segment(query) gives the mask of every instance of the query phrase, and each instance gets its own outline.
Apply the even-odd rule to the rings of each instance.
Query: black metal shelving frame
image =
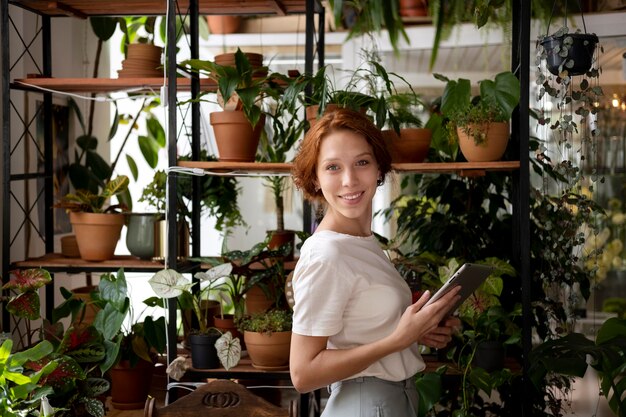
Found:
[[[19,113],[12,100],[11,90],[19,88],[11,85],[12,78],[11,71],[16,63],[10,62],[10,37],[11,27],[18,35],[25,49],[18,59],[29,57],[35,60],[29,49],[34,40],[23,40],[10,16],[9,9],[10,0],[0,0],[0,28],[2,79],[2,198],[3,205],[2,222],[2,265],[1,274],[3,281],[8,280],[12,263],[11,250],[17,235],[16,229],[30,223],[44,244],[46,254],[53,252],[53,200],[52,113],[53,93],[42,92],[43,100],[44,139],[42,153],[44,161],[43,171],[32,173],[12,173],[11,162],[15,152],[11,139],[13,133],[11,123],[12,111]],[[521,96],[519,108],[513,116],[513,140],[518,142],[520,169],[513,172],[515,188],[513,198],[514,235],[511,242],[518,257],[516,267],[520,273],[524,322],[529,324],[530,306],[530,286],[529,171],[528,141],[529,135],[529,76],[530,14],[530,2],[522,0],[513,0],[513,50],[511,66],[519,76],[521,83]],[[305,71],[312,74],[314,57],[317,52],[319,66],[324,66],[324,9],[317,0],[306,0],[306,13]],[[169,83],[167,88],[168,122],[168,166],[177,166],[177,83]],[[50,77],[52,72],[51,63],[51,17],[41,12],[42,28],[33,36],[41,37],[42,51],[40,71],[43,76]],[[200,208],[198,180],[194,180],[194,191],[192,229],[192,256],[200,256]],[[190,20],[190,49],[192,58],[198,58],[198,32],[199,0],[190,0],[186,13]],[[13,191],[15,185],[27,181],[39,183],[37,197],[29,207],[24,207]],[[200,150],[200,112],[198,102],[191,105],[191,116],[192,157],[197,160]],[[176,39],[175,18],[181,13],[177,0],[168,0],[168,20],[167,39]],[[167,192],[169,197],[168,219],[176,219],[176,176],[170,176]],[[524,369],[525,377],[528,367],[528,354],[531,348],[531,326],[525,325],[523,329]],[[32,219],[31,214],[41,199],[45,205],[42,231]],[[176,220],[169,220],[168,225],[168,244],[170,248],[177,248]],[[52,311],[55,286],[47,286],[45,295],[47,316]],[[167,265],[172,268],[178,267],[177,254],[170,250],[167,257]],[[28,140],[28,126],[34,121],[34,117],[28,121],[19,118],[24,129],[20,140]],[[310,230],[312,218],[310,208],[305,206],[304,228]],[[175,326],[176,310],[173,300],[170,304],[168,321]],[[73,268],[71,272],[102,272],[102,267]],[[197,96],[200,90],[200,83],[197,77],[192,79],[191,94]],[[23,221],[16,223],[15,213],[11,213],[12,201],[24,217]],[[4,331],[9,330],[9,313],[3,308],[2,323]],[[167,48],[167,62],[176,62],[176,48]],[[168,331],[169,347],[176,346],[175,332]],[[167,76],[171,80],[176,80],[176,68],[170,65]],[[523,397],[528,397],[529,379],[525,378]],[[173,360],[176,355],[176,349],[169,349],[168,360]],[[524,403],[523,415],[530,415],[530,404]],[[319,31],[316,43],[314,28],[317,14]],[[134,271],[145,271],[139,267]]]

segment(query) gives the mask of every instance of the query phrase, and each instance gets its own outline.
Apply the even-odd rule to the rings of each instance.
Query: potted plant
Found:
[[[121,230],[125,223],[125,216],[115,210],[125,208],[123,204],[110,205],[106,204],[111,197],[119,195],[127,190],[129,181],[128,177],[122,175],[106,183],[100,194],[95,194],[87,190],[78,190],[74,193],[67,194],[55,207],[65,208],[70,214],[70,219],[76,235],[78,247],[83,260],[98,261],[112,259]]]
[[[215,230],[226,232],[229,228],[247,225],[240,212],[237,201],[238,195],[238,183],[235,177],[214,176],[209,175],[199,178],[201,215],[205,213],[216,218]],[[165,256],[164,245],[166,222],[164,218],[166,197],[165,190],[168,175],[162,170],[156,170],[153,179],[144,189],[138,201],[146,203],[154,209],[158,215],[155,228],[154,256],[161,258]],[[177,253],[181,256],[187,256],[189,243],[189,225],[192,219],[189,202],[193,200],[192,178],[188,176],[180,176],[177,181],[177,204],[180,214],[177,222],[179,249]],[[216,160],[216,158],[208,155],[206,150],[201,150],[199,160]],[[181,155],[179,160],[191,160],[191,155]]]
[[[270,112],[271,124],[272,129],[261,137],[260,145],[256,156],[259,162],[282,163],[287,162],[290,152],[304,133],[305,121],[302,117],[301,106],[302,94],[306,85],[298,79],[291,79],[284,76],[284,82],[287,86],[277,93],[274,110]],[[276,175],[264,178],[266,183],[272,191],[276,208],[276,229],[268,232],[271,238],[268,244],[271,249],[276,249],[285,244],[291,244],[291,251],[287,256],[287,260],[293,259],[293,251],[295,243],[295,231],[285,229],[284,220],[284,193],[289,183],[290,177]]]
[[[396,54],[399,54],[399,50],[398,45],[401,39],[409,43],[409,39],[404,29],[404,25],[400,15],[400,11],[399,0],[386,1],[384,0],[353,0],[349,1],[339,0],[331,0],[330,3],[336,26],[346,26],[349,30],[348,38],[365,34],[370,34],[374,32],[381,32],[382,29],[386,29],[391,44]]]
[[[231,274],[232,266],[229,264],[223,264],[210,269],[206,273],[200,272],[195,274],[195,278],[198,279],[198,289],[192,290],[194,284],[188,280],[181,274],[174,270],[164,269],[156,273],[149,281],[153,290],[159,297],[168,298],[177,298],[179,302],[190,302],[195,319],[194,324],[195,328],[190,333],[188,339],[191,350],[192,367],[202,369],[218,368],[220,363],[216,348],[216,344],[223,334],[220,330],[213,326],[209,326],[209,315],[212,310],[204,308],[203,301],[208,299],[209,292],[221,288],[222,280]],[[229,349],[233,349],[233,354],[238,349],[239,343],[228,343]]]
[[[594,61],[594,54],[599,40],[596,34],[583,33],[579,30],[570,34],[568,27],[563,27],[551,35],[541,36],[536,43],[544,50],[541,53],[541,58],[546,60],[547,69],[554,75],[563,76],[573,76],[582,75],[588,72],[591,68]]]
[[[519,102],[520,92],[519,80],[509,71],[497,74],[494,80],[487,79],[480,81],[480,95],[472,98],[470,81],[466,79],[451,80],[444,76],[436,75],[437,78],[447,83],[442,97],[441,110],[442,114],[450,120],[449,127],[450,135],[457,138],[462,153],[469,162],[498,161],[505,152],[509,136],[509,121],[513,111]]]
[[[626,319],[610,318],[604,322],[598,331],[595,341],[589,339],[582,334],[574,332],[552,340],[545,341],[531,352],[529,359],[530,363],[529,376],[537,389],[541,389],[551,375],[558,375],[583,377],[588,368],[594,368],[598,374],[600,382],[600,394],[605,396],[612,411],[617,415],[623,415],[626,410],[626,381],[625,377],[626,367]]]
[[[51,343],[45,340],[41,341],[30,348],[22,351],[12,352],[13,344],[12,339],[6,339],[0,347],[0,378],[3,382],[0,392],[0,414],[4,416],[33,415],[38,412],[43,416],[54,416],[55,412],[49,403],[47,396],[53,393],[53,387],[39,385],[40,381],[44,379],[58,367],[60,361],[54,360],[49,362],[37,372],[24,372],[24,365],[28,362],[36,362],[50,355],[54,349]]]
[[[328,72],[332,67],[327,65],[318,69],[316,73],[312,75],[301,75],[301,82],[305,84],[306,88],[306,92],[304,100],[306,105],[306,118],[309,123],[309,127],[313,127],[316,120],[324,114],[335,110],[338,108],[349,108],[357,111],[366,112],[372,105],[376,99],[370,95],[361,91],[354,81],[355,77],[352,78],[345,89],[338,89]]]
[[[111,379],[111,390],[112,400],[116,408],[123,409],[131,409],[142,408],[150,388],[154,366],[158,355],[164,353],[166,348],[165,335],[165,321],[162,316],[156,320],[149,316],[141,322],[135,321],[133,311],[128,294],[128,288],[123,268],[119,268],[116,274],[108,273],[101,275],[95,302],[99,305],[100,309],[96,315],[93,326],[102,336],[105,341],[105,350],[108,358],[104,366],[110,368],[108,372]]]
[[[30,392],[39,393],[37,397],[28,398],[29,405],[38,405],[42,394],[47,396],[45,402],[56,416],[104,417],[104,395],[109,389],[109,382],[102,376],[113,364],[117,355],[114,342],[108,338],[105,342],[103,334],[92,325],[86,325],[73,319],[67,330],[59,320],[67,315],[55,308],[52,313],[53,320],[50,322],[40,316],[39,289],[52,282],[49,272],[44,269],[13,270],[11,280],[2,288],[14,292],[5,302],[8,310],[16,321],[25,320],[27,333],[15,332],[21,343],[27,342],[29,346],[37,346],[35,350],[45,349],[46,354],[38,357],[30,357],[31,349],[19,349],[9,367],[20,366],[20,376],[30,376],[37,380],[35,385],[12,392],[19,397],[25,397]],[[30,332],[32,323],[40,323],[35,332]],[[70,310],[65,307],[59,307],[69,314]],[[40,340],[34,339],[34,335],[40,335]],[[19,363],[25,357],[30,360]]]
[[[243,317],[237,321],[238,328],[244,332],[244,338],[246,346],[254,367],[258,369],[267,370],[279,370],[288,368],[291,336],[292,316],[291,310],[279,309],[274,309],[267,312],[254,314],[250,316]]]
[[[270,82],[267,74],[263,75],[259,69],[252,66],[244,53],[239,48],[235,54],[235,65],[220,65],[213,61],[194,59],[185,61],[181,64],[191,71],[207,76],[216,83],[217,87],[218,102],[224,111],[210,113],[210,121],[215,134],[220,161],[254,162],[260,135],[265,123],[265,117],[260,106],[262,99],[271,92]]]
[[[405,92],[399,92],[391,95],[387,98],[389,123],[393,129],[382,130],[390,142],[390,151],[393,163],[419,163],[424,161],[428,155],[430,147],[432,133],[430,129],[423,127],[421,119],[415,114],[424,106],[418,95],[411,91]]]

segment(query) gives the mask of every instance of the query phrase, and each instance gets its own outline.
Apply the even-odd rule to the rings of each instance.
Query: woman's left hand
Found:
[[[434,348],[440,349],[446,347],[452,339],[452,335],[456,329],[460,328],[462,322],[456,317],[449,316],[437,327],[431,331],[423,335],[418,342],[419,344]]]

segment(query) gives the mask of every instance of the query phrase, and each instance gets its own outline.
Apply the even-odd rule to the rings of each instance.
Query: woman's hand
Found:
[[[453,319],[450,326],[439,326],[446,315],[450,306],[457,302],[461,298],[458,294],[461,286],[457,286],[438,300],[425,307],[424,306],[430,297],[430,292],[426,291],[416,302],[407,308],[401,318],[399,323],[394,332],[394,336],[397,337],[397,342],[403,349],[418,341],[425,344],[429,343],[437,345],[446,344],[450,341],[453,327],[459,324]]]
[[[449,316],[448,315],[436,328],[422,336],[418,341],[419,344],[434,348],[440,349],[445,348],[452,339],[452,336],[455,331],[460,328],[461,324],[460,318]]]

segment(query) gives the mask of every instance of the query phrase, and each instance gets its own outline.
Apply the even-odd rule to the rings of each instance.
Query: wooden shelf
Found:
[[[470,176],[483,175],[488,171],[512,171],[520,168],[520,161],[498,161],[496,162],[472,162],[438,163],[413,163],[393,164],[392,167],[394,171],[401,173],[455,173],[464,176]],[[189,168],[197,168],[205,170],[207,173],[219,175],[221,174],[238,175],[285,174],[290,173],[292,165],[288,163],[233,162],[186,161],[179,161],[178,166]]]
[[[197,369],[192,367],[190,357],[186,358],[188,369],[186,373],[186,377],[194,379],[199,378],[233,378],[248,379],[252,378],[267,379],[290,380],[289,369],[282,370],[270,371],[261,370],[253,367],[249,356],[243,356],[240,361],[239,364],[228,371],[222,367],[211,369]],[[442,362],[432,355],[424,355],[423,357],[426,367],[423,372],[434,372],[440,367],[444,365],[448,365],[447,374],[452,375],[459,375],[463,373],[452,362]],[[509,366],[510,362],[505,365]]]
[[[160,90],[164,83],[164,78],[119,78],[115,79],[97,78],[56,78],[34,77],[35,78],[15,79],[11,86],[14,88],[26,89],[40,92],[42,88],[56,91],[78,93],[106,93],[130,91],[135,92],[152,92],[158,95]],[[177,91],[190,91],[191,87],[191,81],[189,78],[177,78]],[[200,81],[200,89],[203,91],[214,91],[216,86],[212,80],[202,78]]]
[[[114,259],[98,262],[86,261],[80,258],[70,258],[58,253],[51,253],[43,256],[13,263],[10,269],[43,268],[51,272],[65,272],[69,273],[92,272],[104,272],[115,271],[123,266],[125,272],[156,272],[164,268],[164,262],[155,260],[145,260],[129,255],[114,256]],[[186,260],[177,269],[184,269],[190,265]]]
[[[91,16],[104,16],[137,15],[141,16],[152,15],[165,15],[168,1],[160,0],[64,0],[60,1],[48,0],[9,0],[9,3],[36,13],[53,17],[58,16],[70,16],[84,18]],[[197,0],[200,15],[219,14],[260,15],[276,15],[305,14],[306,0]],[[189,0],[177,0],[177,8],[183,13],[189,9]]]

